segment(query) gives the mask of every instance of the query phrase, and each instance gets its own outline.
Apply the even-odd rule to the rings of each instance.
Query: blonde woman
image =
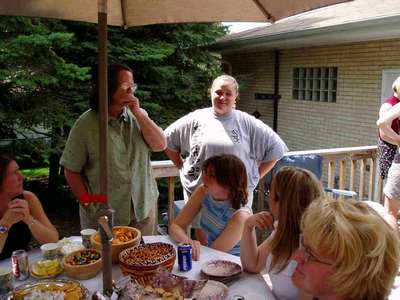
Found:
[[[299,244],[300,224],[301,216],[312,200],[320,197],[323,193],[323,189],[319,180],[309,171],[301,168],[291,167],[282,167],[272,180],[270,195],[268,200],[271,212],[264,212],[258,213],[248,218],[244,225],[244,229],[241,241],[241,251],[240,255],[243,268],[249,272],[258,273],[266,267],[271,279],[273,292],[278,299],[298,299],[298,289],[292,284],[291,277],[295,267],[291,261],[292,256]],[[269,238],[257,247],[256,239],[255,228],[262,230],[271,229],[272,233]]]
[[[395,232],[383,219],[383,218],[365,203],[352,200],[336,200],[328,198],[322,198],[314,201],[305,212],[301,223],[302,235],[300,239],[300,247],[296,252],[294,257],[298,264],[292,278],[295,285],[304,292],[311,295],[308,299],[331,300],[382,300],[387,298],[393,285],[398,270],[400,259],[400,245]]]

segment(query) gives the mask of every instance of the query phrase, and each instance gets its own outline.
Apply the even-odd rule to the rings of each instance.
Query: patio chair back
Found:
[[[285,156],[277,162],[272,170],[266,176],[264,193],[267,198],[273,177],[282,167],[287,166],[299,167],[308,170],[314,174],[320,181],[322,177],[322,169],[323,157],[317,154],[304,154],[300,155],[293,155]],[[324,190],[329,193],[335,198],[339,196],[342,196],[346,198],[354,198],[358,195],[354,191],[334,189],[325,187]]]

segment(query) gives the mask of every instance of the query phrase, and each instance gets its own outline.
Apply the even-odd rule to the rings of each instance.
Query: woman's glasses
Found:
[[[332,265],[332,263],[325,262],[319,259],[313,255],[309,247],[307,247],[304,243],[303,235],[301,234],[300,233],[299,242],[299,250],[301,250],[304,254],[303,253],[304,258],[303,259],[305,263],[307,263],[311,261],[327,265]]]

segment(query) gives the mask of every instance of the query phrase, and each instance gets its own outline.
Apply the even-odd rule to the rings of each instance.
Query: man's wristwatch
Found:
[[[9,228],[7,226],[1,225],[0,226],[0,234],[4,234],[8,232]]]

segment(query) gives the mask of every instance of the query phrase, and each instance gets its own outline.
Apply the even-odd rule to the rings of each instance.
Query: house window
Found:
[[[292,95],[293,99],[298,100],[314,101],[331,102],[336,102],[337,84],[337,67],[316,67],[312,68],[293,68],[293,86]]]

